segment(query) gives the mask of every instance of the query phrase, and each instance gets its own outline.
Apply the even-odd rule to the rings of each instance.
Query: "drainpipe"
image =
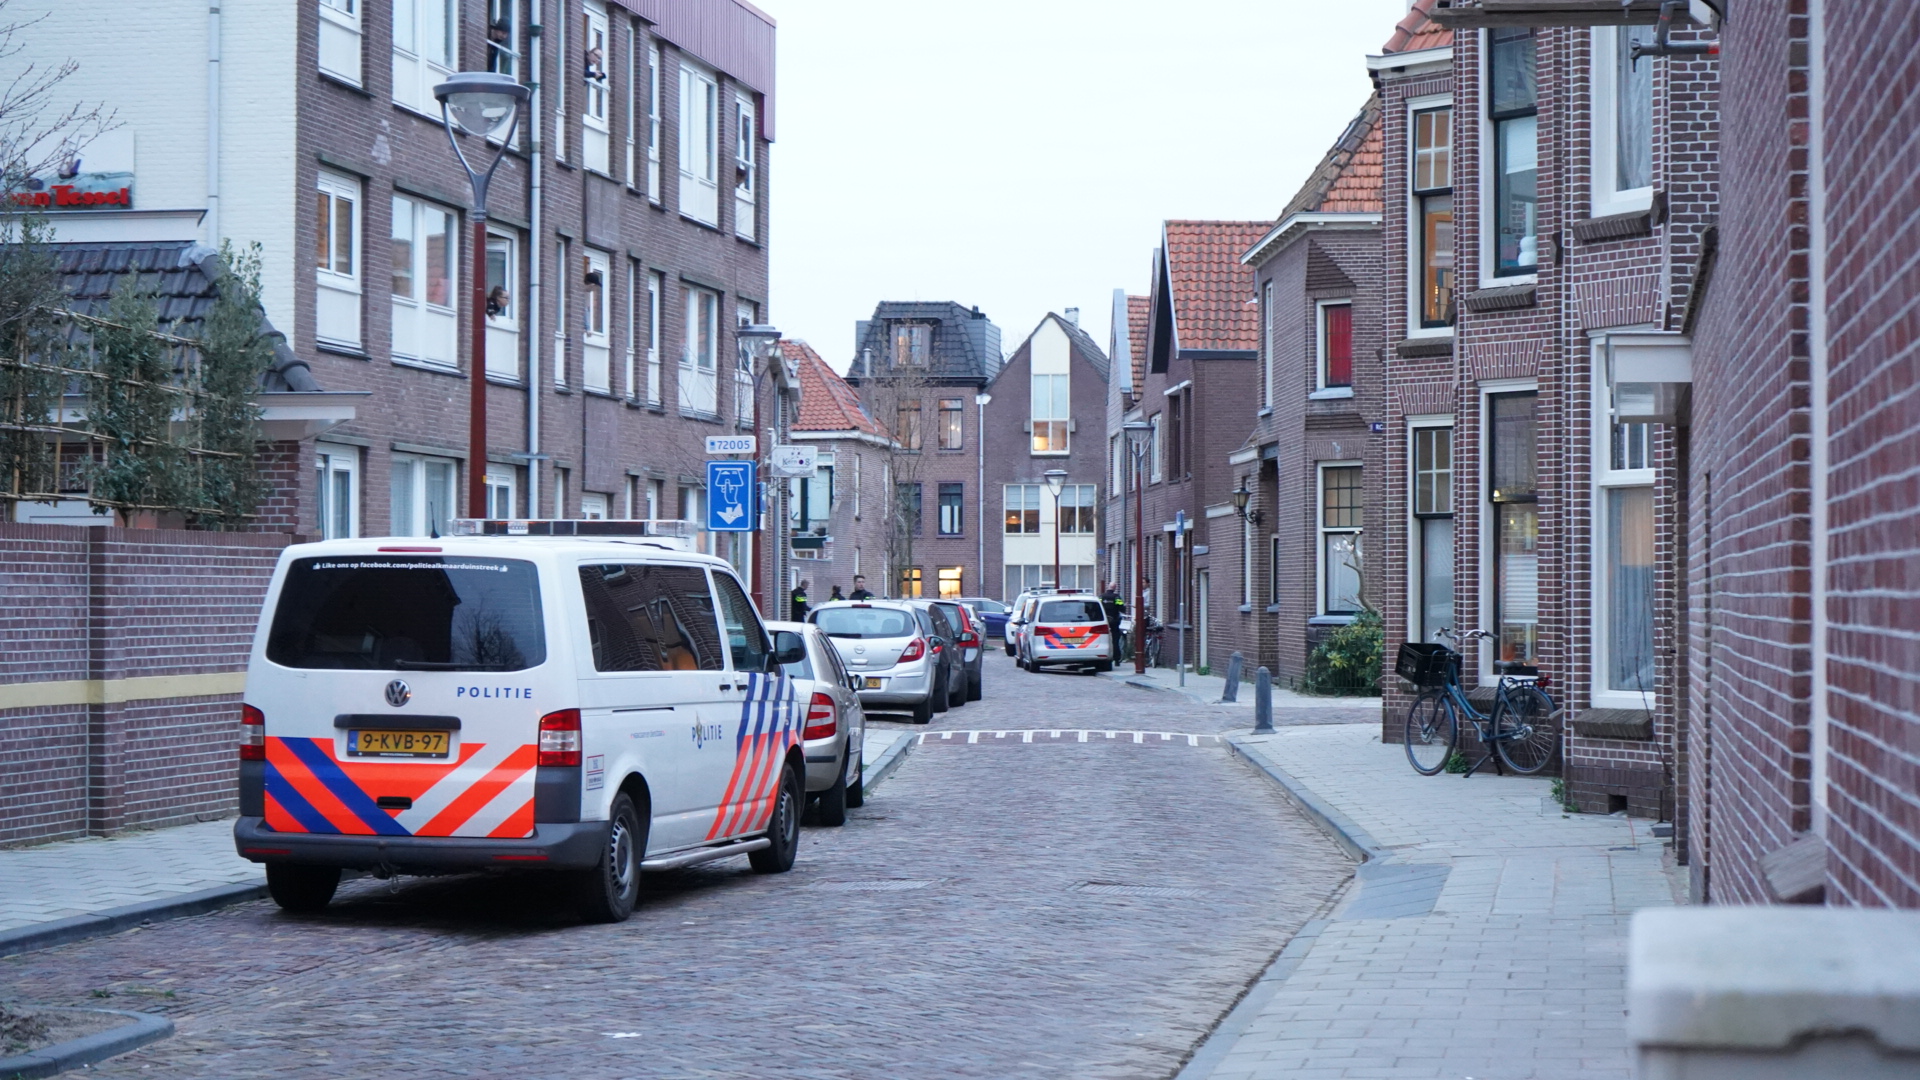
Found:
[[[545,120],[542,111],[541,64],[543,46],[540,22],[529,25],[529,39],[526,51],[529,79],[531,86],[529,136],[529,231],[527,258],[529,269],[529,288],[527,298],[527,387],[526,449],[528,517],[540,517],[540,413],[542,402],[542,381],[540,375],[540,330],[543,242],[542,219],[543,191],[542,140]],[[486,462],[475,462],[472,467],[484,470]],[[540,14],[544,5],[535,5],[536,17]]]
[[[1808,166],[1810,397],[1810,605],[1811,609],[1810,796],[1813,832],[1826,836],[1829,811],[1827,794],[1830,750],[1828,575],[1829,571],[1830,367],[1828,316],[1827,193],[1824,163],[1826,82],[1824,0],[1811,0],[1808,7],[1809,162]]]
[[[220,107],[221,87],[221,50],[222,28],[220,0],[211,0],[208,11],[208,42],[206,114],[207,146],[206,210],[204,223],[209,246],[218,249],[221,240],[219,214],[221,127]]]
[[[987,568],[985,561],[985,537],[986,533],[984,452],[985,444],[984,409],[990,401],[990,395],[979,391],[975,396],[977,411],[976,440],[978,467],[976,528],[978,535],[978,555],[979,577],[977,584],[978,595],[989,596],[986,586]]]

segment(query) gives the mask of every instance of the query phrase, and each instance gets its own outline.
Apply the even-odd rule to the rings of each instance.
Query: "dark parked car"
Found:
[[[985,622],[984,636],[991,638],[1004,638],[1007,624],[1011,611],[1008,605],[994,599],[975,597],[961,597],[958,602],[969,606],[978,613]]]
[[[968,648],[965,618],[954,602],[919,599],[904,601],[921,615],[937,658],[947,665],[949,678],[946,702],[950,707],[957,707],[973,699],[970,694],[970,671],[967,660]],[[980,660],[977,633],[972,648],[976,665]]]
[[[970,604],[957,600],[937,600],[928,602],[931,606],[946,612],[949,618],[959,629],[957,643],[966,681],[963,701],[974,701],[982,699],[985,643],[979,620]]]

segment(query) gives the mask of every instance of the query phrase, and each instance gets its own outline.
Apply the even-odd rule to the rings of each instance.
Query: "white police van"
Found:
[[[283,908],[314,911],[329,903],[344,869],[391,873],[445,873],[487,868],[545,868],[570,875],[583,915],[599,921],[623,921],[637,900],[639,874],[745,853],[761,872],[785,872],[795,860],[806,777],[798,710],[755,608],[727,562],[691,551],[678,522],[458,522],[447,539],[355,539],[291,546],[279,558],[253,645],[244,704],[237,851],[266,867],[270,893]]]

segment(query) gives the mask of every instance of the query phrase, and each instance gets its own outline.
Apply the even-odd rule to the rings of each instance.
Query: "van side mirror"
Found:
[[[803,662],[806,658],[805,642],[799,634],[793,631],[779,630],[774,635],[772,661],[775,671],[781,666]]]

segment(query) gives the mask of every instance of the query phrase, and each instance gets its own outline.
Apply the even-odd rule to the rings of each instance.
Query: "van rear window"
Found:
[[[310,669],[509,671],[535,667],[545,661],[544,630],[536,568],[525,560],[413,556],[353,556],[299,559],[290,566],[279,598],[267,644],[267,659],[282,666]]]
[[[1037,621],[1077,624],[1106,622],[1106,616],[1099,602],[1090,600],[1053,600],[1042,603]]]

